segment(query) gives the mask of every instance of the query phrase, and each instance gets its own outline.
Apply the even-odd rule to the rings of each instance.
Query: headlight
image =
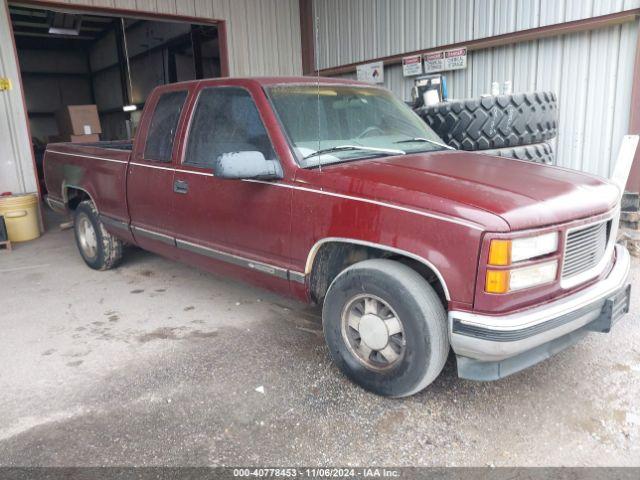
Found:
[[[555,252],[558,248],[558,240],[559,236],[558,232],[552,232],[545,234],[531,237],[519,238],[511,240],[507,240],[495,239],[491,241],[489,252],[489,265],[500,266],[506,266],[513,263],[538,257]]]
[[[485,289],[486,293],[497,293],[501,294],[541,285],[554,281],[556,277],[558,266],[558,261],[552,261],[515,269],[507,270],[487,270]]]
[[[511,270],[509,288],[510,286],[510,291],[515,291],[552,282],[556,277],[558,262],[556,261],[552,261],[517,269]]]

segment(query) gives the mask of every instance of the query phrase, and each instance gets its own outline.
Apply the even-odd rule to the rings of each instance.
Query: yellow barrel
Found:
[[[11,242],[22,242],[32,240],[40,236],[39,221],[39,202],[37,194],[31,194],[4,196],[0,196],[0,213],[4,218],[7,229],[8,237]]]

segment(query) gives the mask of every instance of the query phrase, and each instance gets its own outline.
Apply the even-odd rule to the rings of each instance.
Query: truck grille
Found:
[[[563,279],[569,278],[577,275],[596,267],[602,258],[605,252],[607,244],[611,222],[606,221],[576,230],[570,231],[567,236],[565,250],[562,274]]]

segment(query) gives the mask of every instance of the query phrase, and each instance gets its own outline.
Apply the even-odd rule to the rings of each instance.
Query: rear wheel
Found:
[[[439,375],[445,363],[449,347],[447,336],[446,312],[436,292],[422,276],[408,266],[391,260],[377,259],[363,261],[344,270],[332,283],[325,298],[323,309],[323,328],[332,358],[345,375],[364,388],[381,395],[396,397],[408,396],[425,388]]]
[[[123,242],[112,235],[105,228],[92,201],[87,200],[80,203],[75,211],[74,223],[74,227],[76,242],[80,253],[83,259],[88,266],[97,270],[106,270],[115,267],[120,261],[122,257],[123,247]]]

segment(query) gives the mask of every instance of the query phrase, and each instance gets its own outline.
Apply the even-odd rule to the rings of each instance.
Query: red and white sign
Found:
[[[422,56],[418,54],[413,56],[403,57],[402,61],[403,69],[403,74],[406,78],[406,76],[412,76],[419,75],[423,73],[422,60]]]
[[[446,51],[445,52],[445,69],[448,70],[465,69],[467,65],[467,51],[466,46],[462,48]]]
[[[423,55],[424,63],[424,69],[425,73],[431,73],[438,72],[444,70],[444,51],[436,52],[428,53]]]
[[[444,51],[441,51],[423,54],[424,64],[424,70],[426,74],[449,70],[465,69],[467,66],[467,50],[466,46],[461,48]]]

